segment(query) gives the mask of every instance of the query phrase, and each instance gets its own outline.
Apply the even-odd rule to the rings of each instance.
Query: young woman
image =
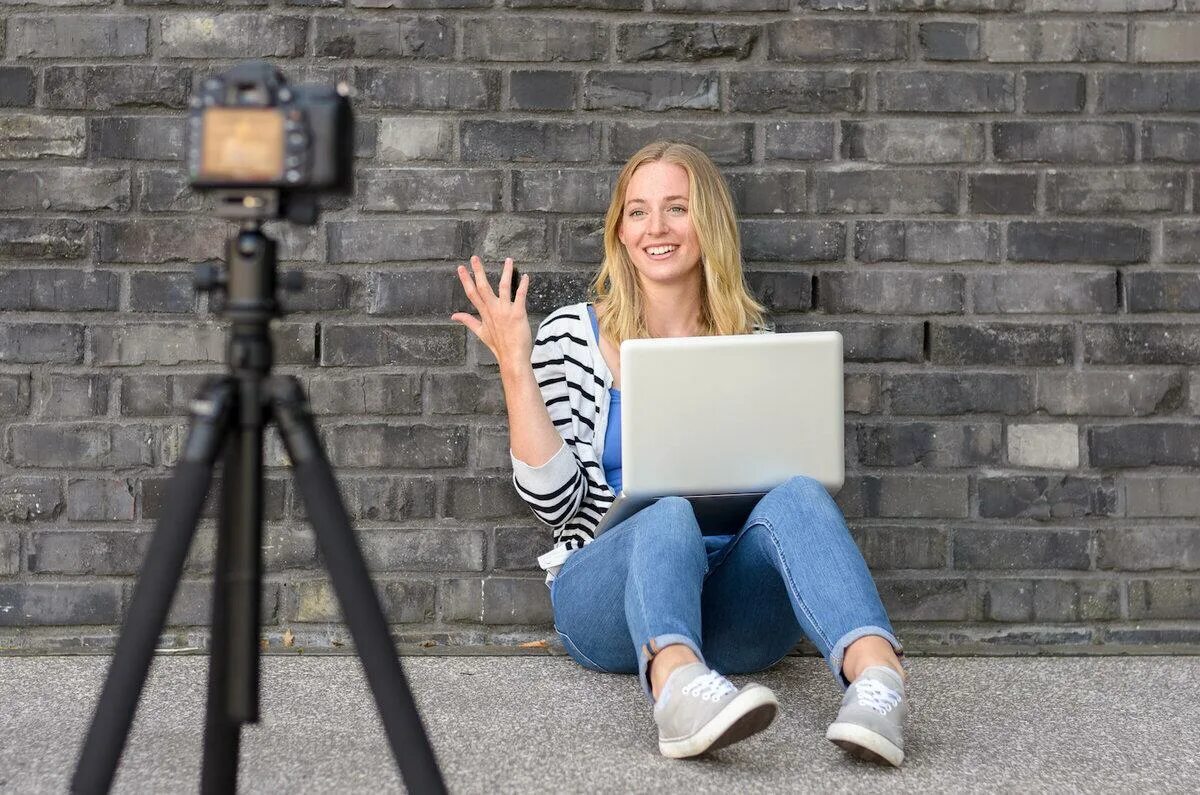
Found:
[[[621,487],[619,344],[626,339],[763,332],[763,308],[751,296],[743,276],[739,238],[729,191],[711,159],[692,145],[662,141],[645,146],[628,161],[618,176],[605,222],[605,258],[592,287],[595,301],[562,307],[546,316],[533,339],[524,306],[530,277],[523,275],[512,293],[512,259],[505,260],[496,295],[477,256],[457,270],[464,291],[479,315],[451,315],[478,336],[498,360],[508,412],[514,485],[538,518],[554,529],[555,547],[538,561],[547,572],[557,632],[570,656],[586,669],[614,673],[637,673],[659,729],[659,750],[668,757],[690,757],[734,743],[768,727],[779,707],[772,691],[752,683],[739,690],[721,674],[756,672],[778,663],[805,635],[819,648],[844,694],[841,710],[825,736],[858,757],[899,766],[903,759],[902,723],[907,713],[902,652],[868,569],[834,501],[816,481],[797,475],[762,497],[746,522],[723,536],[703,536],[687,500],[661,499],[595,539],[593,530]]]

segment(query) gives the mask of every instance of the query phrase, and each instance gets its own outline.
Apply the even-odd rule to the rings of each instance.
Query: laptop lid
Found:
[[[844,482],[842,338],[838,331],[625,340],[621,347],[622,401],[622,472],[624,493],[631,497],[649,497],[766,492],[798,473],[815,478],[833,494]]]

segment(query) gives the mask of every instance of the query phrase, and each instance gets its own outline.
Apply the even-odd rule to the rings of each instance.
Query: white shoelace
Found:
[[[709,673],[697,677],[680,689],[684,695],[693,694],[705,701],[717,701],[728,693],[735,691],[736,687],[716,671],[710,671]]]
[[[854,683],[857,689],[857,696],[859,704],[874,710],[884,716],[901,701],[901,696],[895,691],[874,679],[862,678]]]

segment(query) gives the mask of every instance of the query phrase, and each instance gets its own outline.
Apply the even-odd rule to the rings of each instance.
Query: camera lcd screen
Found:
[[[257,182],[274,182],[282,179],[284,160],[284,121],[282,113],[274,109],[213,107],[203,113],[203,134],[199,178],[206,180],[248,183]]]

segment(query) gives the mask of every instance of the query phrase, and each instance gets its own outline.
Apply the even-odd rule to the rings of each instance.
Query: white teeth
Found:
[[[646,249],[649,254],[654,255],[663,254],[675,250],[676,246],[670,245],[665,246],[651,247]]]

